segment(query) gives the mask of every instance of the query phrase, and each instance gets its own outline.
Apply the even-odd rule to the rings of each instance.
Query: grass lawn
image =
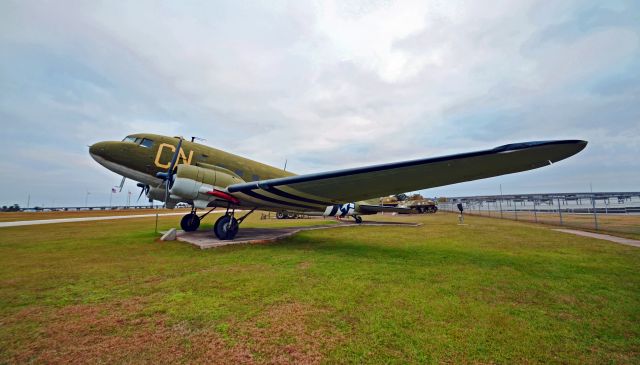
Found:
[[[304,232],[274,244],[229,246],[202,251],[181,243],[158,243],[153,218],[0,228],[0,363],[142,363],[455,363],[640,363],[640,249],[556,232],[540,226],[506,220],[466,216],[465,226],[458,226],[455,214],[438,213],[434,215],[364,218],[424,222],[422,227],[355,227]],[[331,220],[261,221],[257,213],[244,223],[249,226],[331,223]],[[180,217],[161,217],[160,229],[175,226]]]

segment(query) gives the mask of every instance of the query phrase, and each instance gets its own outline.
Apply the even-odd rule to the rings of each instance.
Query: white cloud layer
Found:
[[[598,190],[640,190],[640,138],[640,8],[635,1],[517,1],[469,2],[461,1],[370,1],[160,2],[87,2],[7,1],[0,4],[0,119],[8,147],[17,158],[2,160],[0,167],[9,174],[0,183],[0,202],[22,202],[30,192],[66,204],[78,203],[77,190],[96,190],[95,199],[108,199],[109,188],[119,180],[90,161],[85,145],[141,131],[201,136],[214,146],[279,166],[288,158],[290,169],[301,173],[480,149],[517,141],[568,138],[589,139],[589,149],[565,162],[529,173],[430,190],[428,194],[473,194],[496,190],[500,182],[517,192],[585,190],[591,181]]]

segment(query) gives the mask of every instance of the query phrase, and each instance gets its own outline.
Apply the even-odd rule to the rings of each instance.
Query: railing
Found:
[[[19,211],[27,212],[46,211],[83,211],[106,210],[125,210],[148,209],[162,209],[162,205],[137,205],[133,206],[121,205],[117,206],[101,206],[79,207],[40,207],[20,208]]]
[[[537,194],[504,197],[494,196],[452,198],[438,204],[440,210],[459,213],[457,204],[462,203],[465,214],[523,221],[611,233],[640,239],[640,198],[636,196],[628,196],[623,199],[618,199],[617,195],[607,197],[602,193],[578,193],[580,198],[576,200],[576,192],[569,195],[555,194],[551,195]]]

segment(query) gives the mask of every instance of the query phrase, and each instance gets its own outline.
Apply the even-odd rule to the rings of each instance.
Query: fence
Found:
[[[625,236],[640,239],[640,193],[573,193],[569,194],[533,194],[525,195],[461,197],[449,198],[445,203],[439,203],[439,209],[446,211],[458,212],[457,203],[462,203],[465,214],[523,221],[611,233]]]

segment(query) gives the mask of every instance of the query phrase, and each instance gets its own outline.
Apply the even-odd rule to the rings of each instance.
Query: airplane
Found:
[[[279,212],[283,211],[325,216],[351,217],[358,223],[362,223],[362,216],[384,212],[400,212],[408,208],[387,207],[380,204],[379,197],[525,171],[543,167],[577,154],[586,147],[587,142],[582,140],[560,140],[513,143],[486,150],[324,172],[299,175],[198,143],[179,137],[143,133],[129,135],[121,141],[108,141],[95,143],[89,147],[90,156],[101,165],[125,178],[136,180],[148,199],[163,201],[166,208],[174,208],[177,203],[184,202],[190,204],[192,210],[181,219],[181,228],[185,231],[196,231],[204,217],[217,207],[226,207],[226,212],[214,223],[214,233],[220,240],[232,240],[236,235],[243,220],[256,209]],[[234,216],[237,208],[250,211],[238,219]],[[204,215],[198,215],[197,210],[210,208]]]

